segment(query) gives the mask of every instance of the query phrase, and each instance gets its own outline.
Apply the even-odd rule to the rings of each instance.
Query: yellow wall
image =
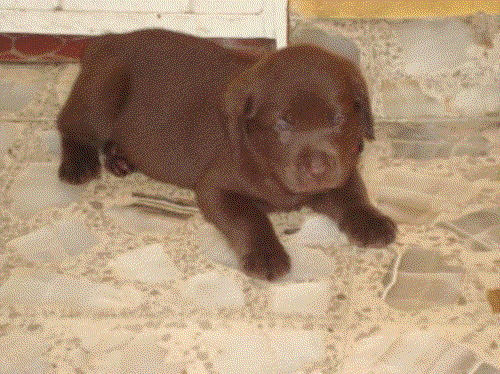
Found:
[[[500,0],[494,0],[474,1],[470,0],[456,1],[428,0],[416,0],[398,1],[394,0],[382,1],[367,1],[357,0],[347,1],[325,0],[290,0],[290,5],[301,14],[306,16],[329,17],[337,17],[356,18],[360,17],[391,18],[410,18],[434,16],[468,15],[481,11],[494,14],[500,14]]]

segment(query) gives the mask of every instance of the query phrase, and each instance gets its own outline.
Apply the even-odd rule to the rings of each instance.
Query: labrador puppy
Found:
[[[208,40],[169,31],[156,29],[98,37],[88,45],[81,62],[81,70],[70,95],[56,122],[62,137],[62,160],[59,171],[60,179],[71,184],[84,183],[100,175],[100,151],[106,155],[105,168],[120,176],[139,171],[156,180],[194,190],[203,216],[221,231],[239,256],[245,273],[270,281],[290,271],[290,259],[277,237],[266,214],[275,211],[291,211],[307,206],[332,218],[354,243],[361,246],[386,246],[395,239],[396,227],[391,219],[383,215],[369,203],[357,166],[364,139],[373,139],[373,123],[367,89],[359,69],[348,61],[311,45],[291,46],[260,58],[224,48]]]

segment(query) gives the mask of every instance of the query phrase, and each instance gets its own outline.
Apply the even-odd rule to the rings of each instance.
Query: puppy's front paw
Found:
[[[339,228],[348,234],[352,242],[361,247],[383,247],[393,242],[396,238],[397,230],[396,224],[388,217],[383,215],[372,207],[359,207],[346,213],[343,219],[339,223]]]
[[[252,249],[247,255],[243,257],[243,269],[247,274],[271,281],[289,272],[291,265],[289,255],[281,248],[264,248],[262,249]]]

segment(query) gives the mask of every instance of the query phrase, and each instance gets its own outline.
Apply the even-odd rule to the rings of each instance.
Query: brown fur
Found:
[[[314,46],[302,45],[289,47],[260,58],[223,48],[208,40],[162,30],[146,30],[125,34],[97,37],[88,47],[82,60],[82,69],[69,98],[58,118],[58,128],[61,133],[63,152],[59,175],[66,183],[79,184],[100,176],[99,151],[105,152],[107,169],[120,176],[136,170],[160,181],[196,191],[198,204],[205,217],[222,231],[241,259],[244,270],[250,274],[271,280],[286,273],[290,267],[290,260],[276,236],[266,214],[273,211],[290,211],[305,205],[334,219],[353,241],[362,246],[385,246],[394,240],[396,231],[394,223],[370,205],[356,167],[364,138],[373,139],[373,127],[367,90],[359,70],[350,62]]]

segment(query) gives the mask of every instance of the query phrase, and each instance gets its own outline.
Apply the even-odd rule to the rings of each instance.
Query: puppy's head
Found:
[[[285,188],[294,193],[314,193],[342,186],[356,166],[362,148],[363,138],[373,139],[373,124],[368,95],[365,83],[359,70],[350,62],[316,47],[307,45],[295,45],[276,52],[264,58],[243,73],[230,84],[225,95],[225,107],[229,120],[229,133],[234,154],[245,162],[260,168],[265,168],[276,177]]]

